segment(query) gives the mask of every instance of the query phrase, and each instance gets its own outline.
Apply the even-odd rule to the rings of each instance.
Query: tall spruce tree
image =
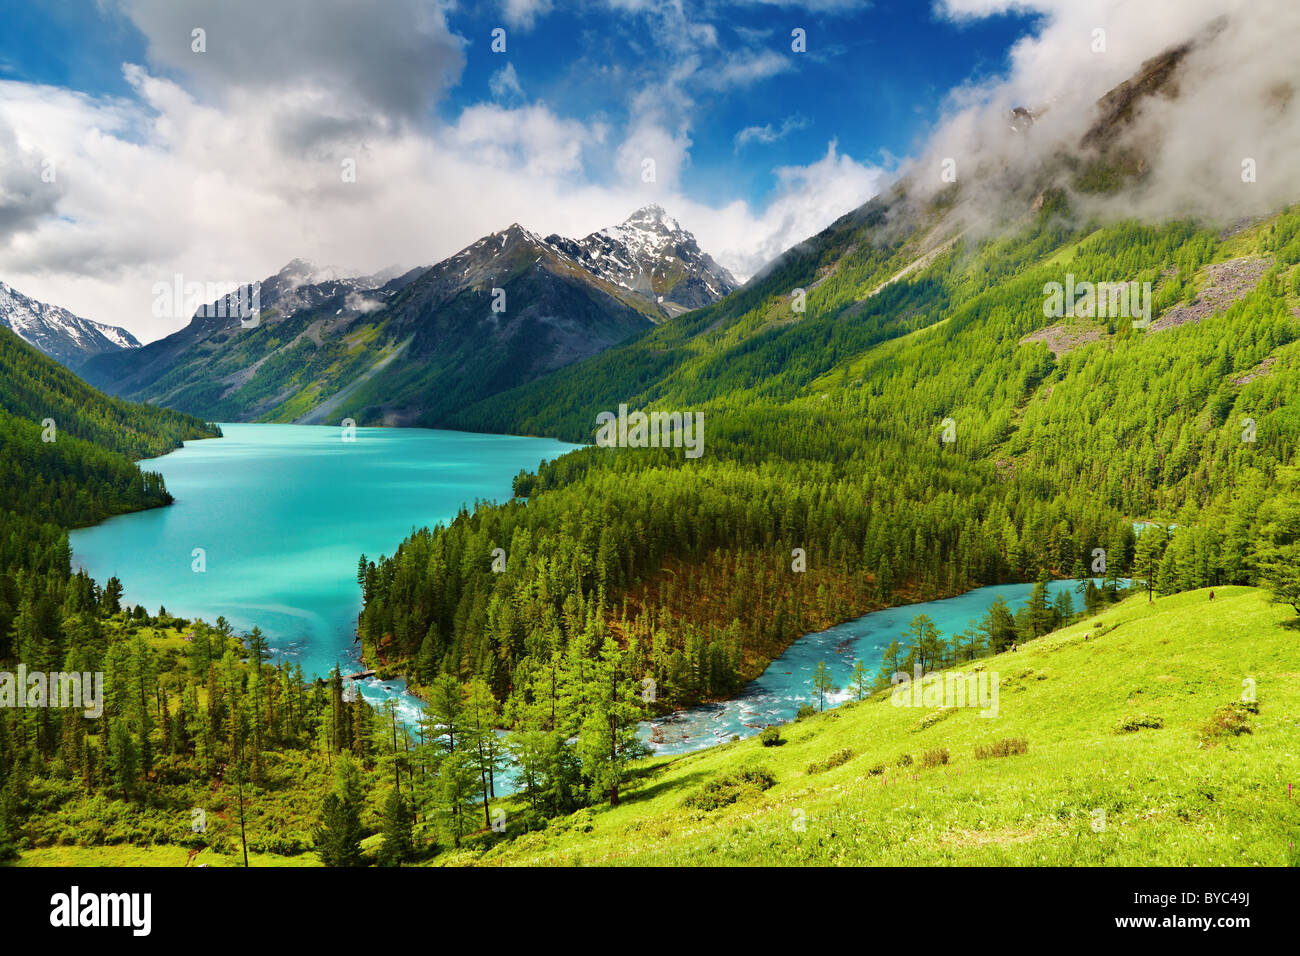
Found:
[[[590,779],[590,791],[594,800],[608,795],[611,807],[618,804],[621,791],[628,780],[631,762],[648,752],[637,736],[637,724],[643,715],[643,703],[638,695],[639,686],[627,669],[622,651],[610,635],[605,640],[598,659],[592,663],[591,686],[592,694],[587,717],[583,722],[579,740],[579,749],[584,774]]]
[[[334,779],[332,788],[323,801],[320,821],[313,833],[316,850],[324,865],[334,867],[355,867],[363,865],[360,844],[363,836],[361,814],[364,803],[364,788],[361,771],[354,758],[346,751],[342,751],[334,765]]]
[[[409,809],[398,787],[394,786],[389,791],[384,805],[381,829],[383,840],[378,855],[379,863],[384,866],[397,866],[413,861],[415,854],[415,848]]]

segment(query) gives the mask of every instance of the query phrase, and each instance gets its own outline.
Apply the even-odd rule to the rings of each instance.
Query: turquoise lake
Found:
[[[348,443],[337,426],[223,424],[225,437],[187,443],[183,449],[141,465],[162,474],[175,500],[173,506],[117,517],[71,534],[74,562],[101,582],[116,574],[124,584],[126,602],[210,622],[223,615],[240,633],[261,626],[277,653],[299,663],[308,675],[324,675],[338,662],[345,673],[361,669],[354,629],[361,602],[355,575],[359,555],[390,554],[413,529],[450,520],[462,506],[510,497],[513,476],[577,447],[555,440],[416,429],[360,428]],[[847,687],[854,662],[860,658],[874,669],[886,644],[903,633],[914,615],[926,612],[946,637],[963,630],[1001,595],[1015,611],[1028,597],[1033,584],[1010,584],[977,589],[955,598],[887,609],[799,639],[737,697],[645,723],[642,735],[657,753],[682,753],[758,732],[764,725],[792,720],[800,704],[812,701],[812,673],[818,661],[827,661],[838,685]],[[370,679],[357,682],[369,701],[397,698],[401,717],[414,723],[420,704],[399,682]],[[205,572],[193,571],[195,548],[204,548]],[[1052,596],[1077,584],[1062,580],[1051,584]],[[848,699],[848,690],[833,696],[828,705]]]
[[[124,583],[124,602],[210,622],[223,614],[240,633],[259,625],[278,653],[302,664],[306,675],[326,675],[337,661],[345,672],[360,670],[355,628],[361,601],[356,576],[358,557],[391,554],[413,529],[451,520],[462,506],[473,507],[475,500],[508,500],[515,475],[577,447],[556,440],[417,429],[357,428],[354,441],[344,441],[341,427],[223,423],[224,438],[195,441],[166,456],[141,462],[142,469],[160,472],[176,502],[171,506],[112,518],[96,526],[71,532],[72,560],[101,583],[114,574]],[[367,681],[362,690],[370,700],[399,696],[404,717],[414,718],[416,701],[402,693],[403,683]],[[206,572],[192,571],[195,548],[205,549]]]

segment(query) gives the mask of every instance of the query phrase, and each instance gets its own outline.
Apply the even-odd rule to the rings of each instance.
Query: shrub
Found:
[[[921,759],[921,767],[926,769],[941,765],[946,765],[949,761],[949,751],[943,747],[933,749],[923,752]]]
[[[810,763],[807,769],[808,774],[818,774],[842,765],[852,759],[855,755],[854,751],[848,747],[835,752],[823,760]]]
[[[816,709],[810,704],[804,704],[799,707],[796,716],[796,720],[802,720],[806,718],[814,716],[816,713]]]
[[[1143,729],[1161,729],[1163,725],[1163,719],[1157,716],[1143,713],[1120,719],[1114,731],[1118,734],[1133,732]]]
[[[773,725],[764,728],[759,735],[760,740],[763,746],[767,747],[778,746],[784,743],[778,726]]]
[[[561,833],[570,831],[585,832],[591,832],[594,826],[592,814],[590,808],[582,808],[567,816],[554,818],[547,822],[546,829],[553,832]]]
[[[734,803],[744,795],[760,793],[772,787],[776,781],[774,774],[765,767],[753,766],[718,776],[707,782],[696,792],[688,796],[684,801],[684,806],[705,811],[711,811]]]
[[[988,745],[975,745],[975,758],[980,759],[996,758],[1027,753],[1028,743],[1026,738],[1021,737],[1017,738],[1005,738]]]
[[[1227,736],[1236,736],[1253,732],[1249,721],[1252,715],[1258,714],[1258,703],[1233,702],[1217,709],[1202,729],[1203,742],[1210,743],[1216,738]]]
[[[935,725],[956,713],[956,707],[943,707],[925,714],[912,728],[912,732],[919,732]]]
[[[886,765],[883,763],[877,763],[867,770],[868,774],[874,776],[883,774],[886,769]]]
[[[904,753],[897,758],[895,762],[898,767],[905,767],[909,766],[913,763],[913,759],[910,753]]]

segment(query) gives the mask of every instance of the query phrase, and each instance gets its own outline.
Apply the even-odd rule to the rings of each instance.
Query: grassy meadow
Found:
[[[764,746],[757,737],[680,757],[648,762],[635,789],[619,807],[585,810],[541,830],[435,858],[435,862],[514,865],[1079,865],[1296,866],[1300,839],[1300,634],[1291,609],[1271,604],[1257,588],[1230,587],[1159,598],[1133,597],[1103,613],[979,664],[999,674],[999,715],[988,719],[971,707],[920,725],[930,711],[891,705],[889,691],[786,726],[780,746]],[[693,809],[686,801],[715,782],[738,798],[714,809]],[[976,758],[976,748],[1016,737],[1028,741],[1025,754]],[[766,769],[776,784],[726,787],[726,778],[748,768]],[[948,762],[922,768],[926,753],[945,751]],[[1256,704],[1242,703],[1247,679],[1254,680]]]

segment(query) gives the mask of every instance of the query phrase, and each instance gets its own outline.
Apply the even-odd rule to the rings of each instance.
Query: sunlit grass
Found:
[[[914,709],[891,706],[888,693],[788,726],[783,747],[763,748],[755,738],[656,764],[622,806],[591,811],[589,827],[524,834],[478,855],[461,853],[453,862],[520,864],[641,864],[1194,865],[1287,865],[1300,838],[1300,794],[1287,790],[1300,779],[1300,632],[1289,625],[1294,615],[1251,588],[1223,588],[1162,598],[1150,607],[1143,595],[1045,638],[983,662],[1000,676],[999,715],[987,719],[971,708],[919,732]],[[777,785],[707,813],[684,806],[684,800],[709,780],[751,763],[773,771]],[[1205,744],[1201,731],[1219,708],[1241,699],[1247,678],[1254,680],[1260,706],[1249,732]],[[1014,737],[1028,740],[1028,752],[976,760],[975,747]],[[1137,712],[1161,716],[1164,728],[1116,735],[1118,721]],[[848,747],[856,756],[841,765],[809,777],[807,767]],[[951,752],[949,764],[920,770],[920,754],[944,746]],[[914,762],[901,768],[898,758],[906,752]]]

